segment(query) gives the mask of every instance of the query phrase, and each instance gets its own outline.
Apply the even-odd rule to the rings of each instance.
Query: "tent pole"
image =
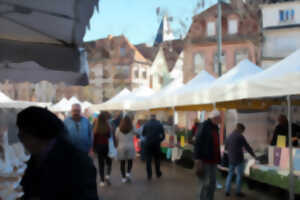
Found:
[[[294,191],[294,178],[293,167],[294,169],[293,162],[293,155],[292,138],[292,119],[291,102],[291,96],[287,96],[288,110],[288,128],[289,148],[289,168],[289,186],[290,184],[289,191],[289,200],[294,200],[295,196]]]

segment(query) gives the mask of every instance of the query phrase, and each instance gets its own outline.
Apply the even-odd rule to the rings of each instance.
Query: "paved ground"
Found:
[[[158,180],[154,178],[151,182],[146,181],[145,166],[143,162],[136,160],[134,164],[133,175],[133,182],[130,184],[122,184],[121,179],[118,162],[113,162],[112,186],[99,189],[101,200],[135,200],[197,200],[197,181],[193,170],[188,170],[176,165],[169,163],[163,163],[162,168],[163,174],[163,178]],[[279,191],[272,189],[267,190],[260,187],[254,191],[255,190],[249,190],[246,186],[244,190],[247,196],[244,200],[274,200],[285,199],[281,191]],[[223,190],[217,190],[215,200],[224,199],[232,200],[240,198],[234,197],[225,197]],[[219,181],[223,184],[224,180],[219,177]]]

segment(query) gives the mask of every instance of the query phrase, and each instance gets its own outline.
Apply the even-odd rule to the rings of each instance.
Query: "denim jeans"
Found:
[[[217,165],[207,164],[204,167],[204,173],[203,177],[199,178],[199,182],[200,188],[199,186],[200,192],[200,200],[213,200],[216,187],[216,177]]]
[[[226,182],[226,193],[230,193],[231,189],[231,184],[232,178],[235,172],[235,169],[237,169],[236,180],[236,193],[240,193],[241,192],[242,182],[243,175],[244,173],[245,163],[240,163],[242,164],[234,165],[229,164],[229,171]]]

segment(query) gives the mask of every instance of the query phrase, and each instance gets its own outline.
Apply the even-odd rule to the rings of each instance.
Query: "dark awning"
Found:
[[[88,26],[95,7],[98,6],[98,0],[41,0],[37,1],[17,0],[0,0],[0,67],[0,82],[7,80],[20,82],[24,81],[35,82],[46,80],[53,82],[62,81],[68,84],[84,85],[88,84],[88,66],[84,49],[80,49],[85,31]],[[28,61],[36,63],[39,69],[36,66],[32,68],[28,67]],[[23,67],[26,62],[27,67]],[[29,73],[24,71],[29,69]],[[21,65],[23,68],[18,69]]]

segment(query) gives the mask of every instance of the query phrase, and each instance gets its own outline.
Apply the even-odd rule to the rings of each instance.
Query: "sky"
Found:
[[[146,43],[150,45],[153,43],[161,21],[162,16],[166,14],[174,19],[170,23],[175,36],[177,38],[186,34],[191,24],[193,16],[199,13],[204,9],[214,4],[217,0],[103,0],[99,0],[99,12],[95,11],[90,23],[90,28],[85,34],[84,41],[90,41],[102,38],[105,38],[109,35],[117,36],[122,34],[126,36],[132,44]],[[203,1],[204,1],[204,8],[203,5]]]

